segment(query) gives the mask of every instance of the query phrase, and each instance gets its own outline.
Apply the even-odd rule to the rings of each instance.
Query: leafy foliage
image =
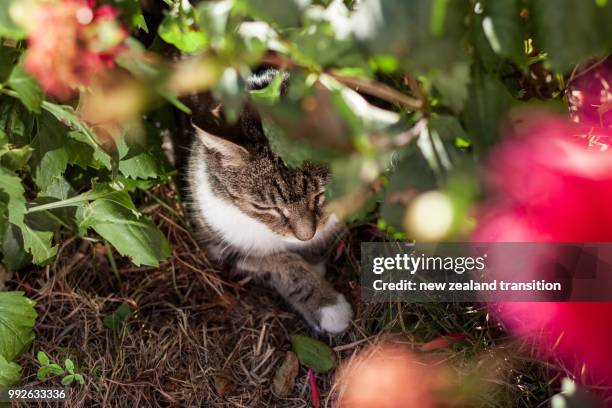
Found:
[[[28,299],[20,292],[0,292],[0,387],[5,387],[16,384],[21,379],[21,367],[14,361],[19,357],[27,350],[34,339],[33,327],[36,319],[36,312],[33,307],[34,302]]]
[[[247,101],[259,108],[273,149],[291,166],[310,160],[328,163],[334,174],[327,188],[328,209],[345,219],[374,219],[378,228],[397,240],[419,236],[418,228],[407,221],[420,195],[434,189],[443,193],[452,204],[453,218],[439,240],[461,239],[471,227],[470,210],[480,195],[476,168],[498,142],[512,108],[530,106],[559,109],[574,71],[605,59],[612,50],[612,2],[603,0],[313,0],[215,0],[211,1],[163,0],[155,10],[143,10],[138,0],[102,0],[114,28],[105,21],[80,21],[72,30],[78,40],[60,37],[57,44],[44,44],[56,35],[53,24],[45,24],[45,38],[35,38],[33,7],[62,7],[66,2],[3,0],[0,4],[0,260],[11,271],[32,263],[45,266],[52,262],[63,239],[76,235],[108,244],[137,265],[158,265],[171,255],[170,244],[156,224],[135,205],[145,189],[171,180],[174,174],[162,155],[162,134],[176,131],[175,110],[198,113],[183,97],[206,90],[222,104],[227,121],[234,121]],[[0,293],[0,388],[20,381],[20,368],[14,361],[32,342],[32,327],[36,315],[31,303],[19,293]],[[294,336],[291,341],[300,363],[319,372],[335,367],[335,355],[326,345],[308,337]],[[290,74],[286,95],[281,96],[282,74],[265,89],[247,92],[248,76],[260,66],[274,66]],[[39,379],[61,374],[63,384],[85,381],[68,358],[62,367],[39,352]],[[125,304],[103,319],[109,329],[118,331],[131,312]],[[42,44],[44,60],[53,58],[53,69],[31,69],[32,44]],[[57,100],[48,84],[67,78],[76,83],[61,84],[75,92],[71,99]],[[90,68],[91,77],[81,78],[79,62],[105,60],[104,67]],[[69,62],[53,51],[64,47],[78,56]],[[95,47],[84,54],[82,49],[93,37]]]
[[[37,352],[37,359],[40,365],[37,374],[37,379],[40,381],[45,381],[50,376],[62,376],[61,383],[64,386],[70,385],[75,381],[82,385],[85,383],[85,379],[82,374],[75,372],[76,367],[73,361],[69,358],[65,359],[63,368],[60,364],[52,362],[48,355],[42,351]]]
[[[113,141],[83,111],[88,94],[82,93],[80,105],[62,105],[47,97],[24,65],[24,45],[15,42],[2,45],[0,55],[0,164],[0,221],[5,265],[15,269],[30,261],[44,265],[55,257],[59,226],[62,233],[97,234],[136,264],[156,265],[170,254],[169,243],[153,223],[138,212],[124,183],[130,181],[166,181],[169,175],[160,151],[160,122],[169,128],[168,113],[172,106],[189,111],[178,96],[208,89],[222,102],[229,121],[235,118],[248,96],[244,86],[252,68],[263,62],[286,67],[291,73],[287,97],[280,98],[280,77],[267,89],[252,92],[250,97],[264,115],[266,129],[274,148],[291,165],[310,159],[328,162],[334,173],[329,189],[330,208],[346,218],[360,218],[382,200],[382,225],[412,235],[403,220],[411,191],[460,189],[451,186],[448,176],[456,169],[470,169],[498,141],[499,127],[510,109],[542,94],[533,94],[523,84],[543,68],[550,106],[564,94],[563,78],[576,65],[610,53],[610,2],[568,0],[564,2],[515,0],[489,1],[393,1],[365,0],[356,4],[349,1],[278,1],[230,0],[203,2],[195,6],[186,1],[168,0],[159,27],[147,23],[137,0],[103,2],[120,10],[123,23],[135,36],[158,33],[148,49],[132,37],[116,60],[121,68],[114,75],[129,75],[135,90],[129,94],[149,100],[136,111],[143,114],[146,106],[157,106],[138,128],[134,116],[111,118]],[[10,8],[22,3],[14,0],[0,6],[0,36],[20,40],[27,32],[11,18]],[[162,50],[164,41],[187,55],[184,63],[171,64]],[[426,164],[418,173],[403,161]],[[144,141],[135,142],[130,134],[144,134]],[[97,87],[89,92],[109,92]]]
[[[310,368],[317,372],[324,372],[328,371],[336,366],[336,356],[329,346],[317,340],[310,337],[298,335],[295,335],[291,337],[292,348],[297,356],[300,363],[306,367]]]

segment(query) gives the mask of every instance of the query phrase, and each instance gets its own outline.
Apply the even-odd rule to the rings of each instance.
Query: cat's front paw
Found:
[[[346,330],[353,316],[352,306],[347,302],[345,298],[342,294],[338,294],[336,303],[319,308],[319,314],[320,318],[319,323],[319,328],[324,331],[333,334],[341,333]]]

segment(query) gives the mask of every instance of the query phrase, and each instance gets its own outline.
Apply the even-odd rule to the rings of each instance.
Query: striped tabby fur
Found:
[[[325,255],[342,228],[334,217],[326,215],[324,209],[324,193],[328,172],[326,168],[308,162],[299,168],[290,168],[270,149],[259,120],[251,113],[245,111],[241,119],[244,143],[240,145],[195,127],[195,137],[189,157],[187,183],[189,213],[200,240],[212,259],[242,273],[249,274],[266,282],[276,289],[305,319],[316,330],[335,333],[343,332],[351,321],[352,309],[343,296],[335,291],[324,278]],[[268,72],[263,76],[251,82],[254,87],[262,87],[274,77]]]

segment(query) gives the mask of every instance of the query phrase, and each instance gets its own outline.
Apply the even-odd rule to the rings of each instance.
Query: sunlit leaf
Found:
[[[291,336],[292,349],[296,354],[300,363],[306,367],[311,368],[317,372],[324,372],[328,371],[336,366],[336,357],[332,349],[324,343],[310,337],[299,335]]]

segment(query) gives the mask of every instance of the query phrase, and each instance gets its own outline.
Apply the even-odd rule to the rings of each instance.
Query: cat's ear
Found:
[[[203,130],[197,126],[193,124],[196,135],[202,142],[207,150],[217,153],[221,158],[223,165],[232,166],[239,166],[245,163],[249,155],[248,151],[244,148],[232,142],[217,136],[211,134]]]

